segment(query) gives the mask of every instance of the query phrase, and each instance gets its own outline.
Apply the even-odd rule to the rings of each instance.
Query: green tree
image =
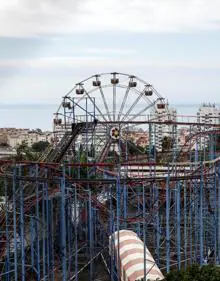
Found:
[[[220,281],[220,267],[219,267],[212,265],[208,265],[200,267],[199,265],[193,265],[189,267],[186,270],[182,269],[180,271],[176,270],[172,270],[170,273],[166,274],[164,281]],[[140,279],[135,281],[144,281],[144,278]]]
[[[142,154],[147,153],[146,150],[147,149],[138,145],[132,141],[128,141],[127,144],[128,153],[131,155],[135,155],[140,154],[138,155]]]
[[[21,144],[16,147],[16,154],[15,159],[19,161],[25,160],[30,161],[37,161],[39,157],[39,153],[38,152],[34,152],[32,148],[28,146],[27,142],[25,141],[24,140]]]
[[[32,145],[32,148],[35,153],[36,152],[40,152],[40,153],[44,152],[49,145],[50,145],[48,141],[40,141],[35,143]]]
[[[173,147],[173,140],[172,138],[168,136],[164,136],[164,138],[162,140],[162,151],[170,151]]]

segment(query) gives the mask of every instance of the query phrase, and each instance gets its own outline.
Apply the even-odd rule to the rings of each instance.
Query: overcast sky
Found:
[[[219,76],[220,72],[220,0],[74,0],[1,0],[0,7],[0,90],[1,104],[16,103],[50,103],[57,104],[61,101],[61,97],[77,82],[86,77],[99,72],[117,71],[135,74],[148,81],[166,98],[172,103],[199,103],[204,101],[219,102],[220,92]]]

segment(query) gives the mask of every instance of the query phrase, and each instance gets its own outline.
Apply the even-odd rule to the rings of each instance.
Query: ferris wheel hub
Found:
[[[118,140],[120,136],[120,132],[118,127],[112,127],[110,130],[110,137],[114,140]]]

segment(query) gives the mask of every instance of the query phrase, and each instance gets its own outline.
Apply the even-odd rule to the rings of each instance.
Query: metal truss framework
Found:
[[[136,86],[136,82],[144,84],[136,98],[141,99],[143,93],[147,92],[147,99],[151,98],[155,89],[149,84],[132,75],[126,76],[128,87],[121,87],[126,91],[117,107],[117,87],[122,76],[114,72],[110,76],[112,92],[112,110],[110,111],[101,77],[97,75],[90,78],[101,97],[105,111],[101,111],[96,97],[90,95],[90,91],[85,87],[87,80],[78,83],[73,90],[80,95],[86,95],[86,99],[82,97],[83,106],[69,94],[65,96],[61,106],[56,114],[55,123],[55,143],[36,163],[26,162],[0,161],[1,192],[5,201],[0,206],[0,280],[30,281],[35,280],[90,280],[121,280],[116,267],[118,252],[109,255],[109,236],[116,231],[127,229],[135,231],[153,255],[157,264],[163,272],[169,272],[173,267],[181,268],[193,263],[203,264],[210,263],[220,264],[220,161],[216,145],[216,138],[219,134],[219,126],[210,125],[193,122],[183,122],[189,129],[190,134],[183,147],[167,153],[171,160],[160,164],[157,160],[157,152],[152,153],[151,148],[154,144],[154,126],[161,122],[157,120],[135,120],[138,113],[158,104],[164,104],[162,97],[156,91],[157,97],[143,105],[136,114],[131,115],[131,109],[125,106],[131,92]],[[131,153],[130,142],[126,137],[126,132],[140,123],[148,128],[143,129],[149,132],[150,146],[148,151],[143,153],[133,148],[134,154]],[[170,126],[180,126],[184,124],[172,123],[164,121]],[[201,143],[206,145],[200,147]],[[81,112],[76,111],[80,108]]]

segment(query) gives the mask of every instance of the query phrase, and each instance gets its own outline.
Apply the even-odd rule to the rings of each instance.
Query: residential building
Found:
[[[177,112],[175,108],[171,108],[168,103],[163,105],[165,106],[164,107],[158,108],[153,109],[150,115],[151,120],[158,121],[162,122],[160,123],[162,124],[155,124],[152,130],[151,136],[152,136],[151,142],[156,146],[157,151],[162,151],[162,142],[164,137],[170,137],[173,141],[174,145],[175,145],[177,138],[177,134],[175,122],[177,121]],[[163,122],[167,122],[170,124],[163,124]]]
[[[204,103],[199,109],[197,113],[197,122],[202,123],[204,123],[208,125],[208,127],[212,127],[209,125],[214,124],[220,124],[220,108],[216,107],[215,104],[209,104],[211,103],[206,104]]]
[[[26,129],[8,128],[0,128],[0,143],[5,143],[9,145],[10,147],[14,148],[19,145],[24,141],[26,141],[29,146],[31,146],[35,143],[41,141],[46,141],[51,142],[52,140],[52,132],[43,132],[39,129],[35,130]]]
[[[209,103],[205,103],[201,105],[197,113],[197,121],[198,123],[202,123],[206,124],[204,126],[200,126],[198,127],[198,131],[211,130],[215,129],[214,128],[212,125],[220,124],[220,108],[216,107],[216,105],[214,104]],[[201,149],[202,149],[207,146],[209,141],[209,137],[207,135],[203,135],[202,137],[201,135],[200,141],[198,144],[198,148]]]

